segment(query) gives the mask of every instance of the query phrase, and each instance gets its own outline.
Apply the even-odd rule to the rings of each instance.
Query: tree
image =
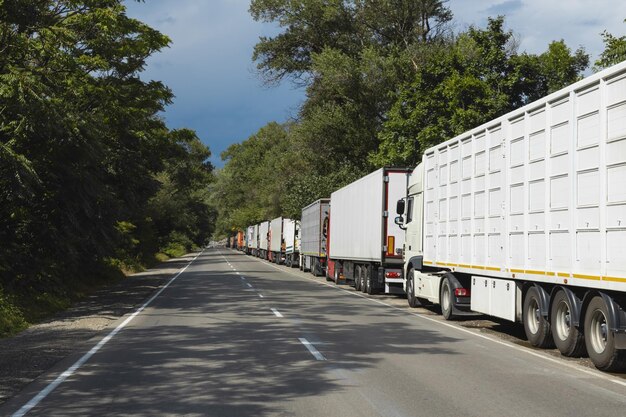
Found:
[[[218,233],[223,234],[231,232],[233,228],[243,229],[250,224],[283,215],[283,203],[289,191],[287,185],[289,179],[309,171],[291,132],[291,124],[281,125],[272,121],[242,143],[232,144],[221,156],[226,163],[223,169],[218,172],[216,183],[212,187],[213,201],[220,215],[217,226]]]
[[[212,217],[205,195],[212,168],[206,161],[209,151],[190,130],[170,131],[158,115],[172,99],[172,92],[159,81],[144,81],[139,77],[148,57],[170,43],[167,37],[141,22],[126,15],[122,0],[3,0],[0,9],[0,238],[0,292],[11,294],[64,294],[71,291],[82,278],[96,276],[117,258],[150,261],[156,251],[167,245],[172,232],[183,233],[189,245],[201,243],[212,230]],[[177,210],[175,223],[163,205],[148,204],[166,194],[176,186]]]
[[[400,89],[379,137],[380,145],[378,152],[371,155],[375,165],[416,165],[425,149],[542,97],[580,79],[582,72],[588,65],[588,57],[581,48],[573,53],[562,41],[551,43],[545,53],[538,55],[518,54],[512,33],[504,30],[504,17],[488,19],[488,26],[484,30],[473,27],[444,44],[431,45],[425,60],[412,81]]]
[[[626,36],[617,37],[605,31],[601,34],[605,46],[604,50],[594,64],[594,70],[598,71],[626,60]],[[624,21],[626,24],[626,19]]]

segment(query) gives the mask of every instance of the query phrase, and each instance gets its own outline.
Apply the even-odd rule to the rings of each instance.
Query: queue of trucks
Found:
[[[535,347],[557,347],[563,355],[573,357],[588,356],[598,369],[610,371],[626,368],[626,61],[424,151],[422,161],[414,169],[382,168],[303,208],[300,220],[279,218],[248,227],[237,247],[249,254],[305,270],[368,293],[406,293],[409,306],[437,305],[446,320],[475,312],[522,324],[529,342]]]

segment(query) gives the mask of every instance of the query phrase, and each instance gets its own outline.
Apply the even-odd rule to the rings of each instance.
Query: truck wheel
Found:
[[[331,277],[329,273],[328,272],[328,268],[325,269],[327,270],[323,273],[326,278],[326,281],[334,281],[334,277]],[[320,275],[322,275],[322,270],[320,267]],[[338,264],[335,264],[335,268],[337,265]]]
[[[564,290],[559,290],[555,296],[552,304],[551,313],[551,326],[553,333],[553,339],[556,346],[564,356],[573,357],[582,357],[585,353],[585,343],[583,334],[578,328],[571,323],[572,307]]]
[[[367,268],[366,266],[366,280],[365,278],[366,292],[367,294],[371,295],[376,293],[376,284],[374,281],[375,277],[373,273],[372,268],[368,266]]]
[[[366,266],[362,266],[362,271],[361,288],[361,292],[366,293],[367,293],[367,288],[369,277],[369,268]]]
[[[524,300],[523,309],[523,322],[526,335],[532,346],[543,348],[548,348],[553,346],[553,340],[551,332],[550,324],[543,316],[540,311],[540,299],[539,292],[536,287],[531,287],[527,292]]]
[[[340,275],[339,271],[337,267],[335,267],[334,274],[334,282],[337,286],[338,285],[340,284]]]
[[[409,307],[414,308],[416,308],[419,304],[419,303],[415,295],[413,275],[413,268],[411,268],[408,273],[407,277],[406,290],[408,303]]]
[[[603,371],[613,371],[624,370],[626,363],[626,350],[616,350],[613,332],[609,329],[608,316],[608,307],[602,297],[596,296],[590,302],[586,311],[584,324],[585,340],[587,351],[591,360],[597,368]]]
[[[360,291],[361,272],[361,268],[360,265],[356,265],[358,266],[355,266],[355,272],[354,287],[356,291]]]
[[[447,320],[451,320],[454,318],[453,309],[454,299],[454,295],[448,278],[444,278],[444,279],[441,285],[440,296],[440,302],[441,310],[443,317]]]

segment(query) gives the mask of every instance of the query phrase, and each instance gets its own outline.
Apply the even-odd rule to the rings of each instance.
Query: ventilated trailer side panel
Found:
[[[470,273],[626,291],[626,148],[626,64],[620,64],[426,151],[424,158],[425,175],[424,224],[425,263],[452,268]]]
[[[300,251],[302,255],[321,257],[326,257],[327,239],[327,229],[329,214],[329,199],[321,199],[311,204],[303,209],[301,218],[300,231],[301,236]]]

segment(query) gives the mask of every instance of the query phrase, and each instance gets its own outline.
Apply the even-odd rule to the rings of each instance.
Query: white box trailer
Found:
[[[278,264],[282,264],[285,260],[286,251],[285,228],[288,223],[293,220],[282,217],[274,218],[270,223],[269,234],[269,260]]]
[[[326,277],[332,278],[337,282],[343,279],[354,282],[356,288],[372,294],[383,290],[387,293],[394,292],[403,293],[402,285],[404,281],[402,274],[402,248],[405,232],[394,221],[393,216],[389,215],[390,207],[394,207],[397,200],[405,196],[408,183],[409,170],[398,168],[382,168],[332,193],[330,204],[330,231],[329,260]]]
[[[268,259],[272,262],[276,263],[280,263],[281,259],[282,248],[283,234],[283,217],[279,217],[270,221],[268,240],[269,240],[268,253]]]
[[[270,221],[265,221],[258,224],[258,228],[257,241],[258,248],[257,252],[257,256],[264,259],[268,259],[269,237],[269,229]]]
[[[285,265],[292,267],[298,266],[300,249],[300,222],[296,220],[285,219],[283,226],[283,234],[285,249],[284,248],[285,258]]]
[[[256,225],[252,225],[254,226],[248,226],[246,232],[246,253],[250,255],[250,253],[251,255],[255,249],[256,251]]]
[[[398,205],[407,229],[405,272],[409,278],[405,284],[410,304],[415,305],[419,299],[439,303],[446,318],[463,308],[522,323],[532,345],[543,347],[554,343],[567,356],[580,356],[586,351],[599,369],[615,369],[626,362],[626,241],[626,62],[594,75],[519,109],[427,150],[420,165],[413,172],[406,202]]]
[[[316,276],[323,275],[326,266],[329,218],[330,212],[330,199],[320,199],[303,208],[300,223],[300,260],[299,265],[301,270],[306,270],[310,271]]]

